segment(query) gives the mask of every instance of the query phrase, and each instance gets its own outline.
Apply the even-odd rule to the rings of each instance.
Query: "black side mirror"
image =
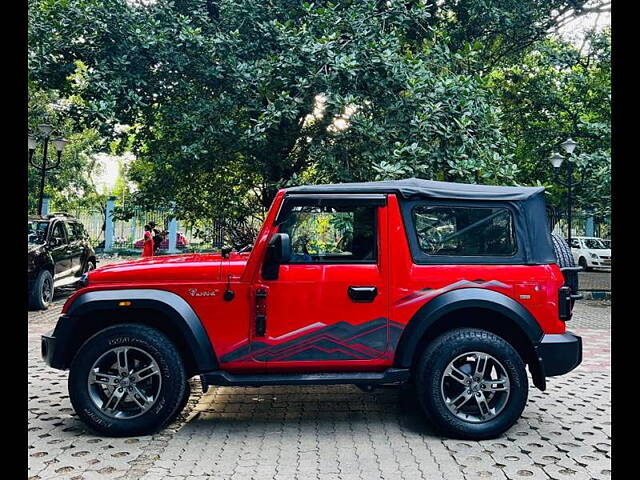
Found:
[[[221,253],[223,258],[225,259],[229,258],[230,254],[232,251],[232,247],[228,246],[223,246],[221,249]]]
[[[61,239],[55,237],[51,237],[49,241],[49,245],[53,247],[56,247],[61,245],[62,243]]]
[[[279,268],[280,265],[289,261],[291,257],[291,247],[289,235],[285,233],[276,233],[271,238],[267,247],[265,259],[262,270],[262,277],[266,280],[274,280],[278,278]]]

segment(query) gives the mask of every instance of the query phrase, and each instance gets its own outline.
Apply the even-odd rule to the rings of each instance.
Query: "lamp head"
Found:
[[[37,142],[36,138],[31,135],[28,135],[28,150],[31,151],[35,150],[36,146],[37,146]]]
[[[44,137],[48,137],[50,135],[54,128],[51,124],[45,124],[40,124],[38,127],[40,131]]]
[[[569,138],[559,145],[570,155],[572,154],[577,144],[575,141],[570,138]]]
[[[54,140],[53,141],[53,142],[57,151],[61,153],[66,145],[66,144],[70,143],[68,141],[62,138],[58,138]]]
[[[556,152],[550,157],[549,161],[550,160],[554,168],[556,169],[560,168],[561,165],[564,159],[564,157],[558,153]]]

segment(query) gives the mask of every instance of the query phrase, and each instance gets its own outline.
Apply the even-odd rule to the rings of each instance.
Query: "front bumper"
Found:
[[[69,357],[70,353],[75,351],[73,340],[73,332],[78,329],[77,318],[63,314],[59,319],[55,329],[41,336],[41,355],[44,362],[51,367],[62,370],[69,368],[71,358]]]
[[[582,361],[582,341],[581,337],[569,332],[562,334],[547,334],[543,336],[541,341],[535,348],[535,354],[537,361],[535,366],[532,370],[532,375],[535,386],[544,391],[546,387],[546,377],[562,375],[571,371],[577,367]]]
[[[41,336],[41,355],[44,362],[51,367],[60,369],[63,368],[60,361],[56,356],[56,338],[54,335],[54,329],[49,332]]]

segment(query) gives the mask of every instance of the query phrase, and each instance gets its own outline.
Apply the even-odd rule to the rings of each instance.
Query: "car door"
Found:
[[[58,280],[67,277],[71,272],[72,267],[68,247],[68,242],[65,229],[64,222],[58,219],[52,226],[51,233],[49,237],[49,246],[54,265],[54,280]]]
[[[73,275],[77,275],[81,274],[83,266],[83,256],[84,250],[82,241],[82,237],[78,233],[77,224],[74,222],[65,222],[65,228],[68,240],[68,253],[70,261],[70,266]]]
[[[317,200],[292,195],[287,197],[277,219],[278,231],[289,235],[292,252],[289,262],[279,267],[278,279],[260,281],[254,288],[255,302],[257,315],[264,315],[262,332],[259,327],[252,331],[251,353],[255,361],[266,362],[268,371],[321,371],[372,367],[383,361],[388,341],[388,288],[387,213],[384,195],[372,195],[355,202],[351,199],[339,198],[325,198],[318,204]]]

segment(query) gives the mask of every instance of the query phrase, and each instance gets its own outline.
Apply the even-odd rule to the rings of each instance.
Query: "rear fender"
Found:
[[[418,310],[403,331],[398,343],[394,359],[394,366],[398,368],[410,368],[416,356],[426,343],[445,331],[464,326],[482,328],[503,336],[507,340],[519,339],[514,347],[529,365],[535,385],[543,388],[544,372],[539,372],[538,360],[534,348],[542,339],[543,331],[531,313],[519,303],[506,295],[492,290],[480,288],[461,288],[441,294],[429,301]],[[474,318],[467,318],[466,322],[449,324],[448,320],[457,312],[473,313],[473,310],[494,314],[482,321],[485,323],[474,323]]]

